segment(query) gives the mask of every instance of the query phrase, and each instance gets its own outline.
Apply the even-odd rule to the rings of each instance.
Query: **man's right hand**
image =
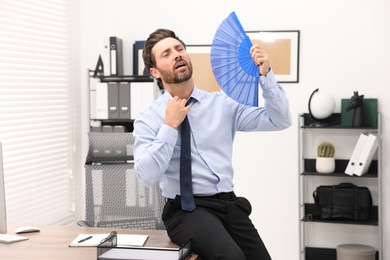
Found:
[[[166,111],[165,115],[165,119],[164,123],[176,129],[177,129],[179,125],[183,122],[184,119],[191,107],[191,105],[185,106],[185,105],[187,101],[186,99],[181,99],[176,96],[171,100],[168,100],[167,103]]]

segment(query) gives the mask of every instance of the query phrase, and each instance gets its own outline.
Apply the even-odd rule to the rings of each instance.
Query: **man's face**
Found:
[[[177,40],[173,38],[165,38],[159,42],[153,47],[152,52],[155,58],[156,64],[155,72],[154,77],[160,78],[165,82],[169,84],[178,83],[184,82],[188,80],[192,77],[193,70],[191,62],[187,52],[183,45]]]

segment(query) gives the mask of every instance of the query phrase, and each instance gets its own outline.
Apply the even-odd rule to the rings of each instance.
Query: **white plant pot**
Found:
[[[316,162],[316,169],[318,173],[322,173],[326,174],[333,173],[335,170],[335,158],[331,157],[317,157]]]

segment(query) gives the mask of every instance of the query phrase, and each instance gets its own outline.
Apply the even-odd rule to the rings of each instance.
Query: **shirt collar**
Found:
[[[189,96],[191,97],[197,101],[198,102],[202,101],[201,100],[201,95],[200,91],[196,88],[196,86],[195,84],[192,94]],[[163,95],[164,95],[164,99],[167,100],[171,99],[173,98],[169,92],[167,91],[165,91]]]

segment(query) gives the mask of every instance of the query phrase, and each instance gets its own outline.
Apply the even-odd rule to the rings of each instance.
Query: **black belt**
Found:
[[[194,197],[196,198],[203,199],[214,199],[227,200],[231,200],[236,198],[236,196],[234,192],[222,192],[213,195],[207,196],[199,196],[195,195]],[[166,198],[166,201],[171,201],[176,199],[180,199],[180,195],[177,195],[175,198],[175,199]]]

